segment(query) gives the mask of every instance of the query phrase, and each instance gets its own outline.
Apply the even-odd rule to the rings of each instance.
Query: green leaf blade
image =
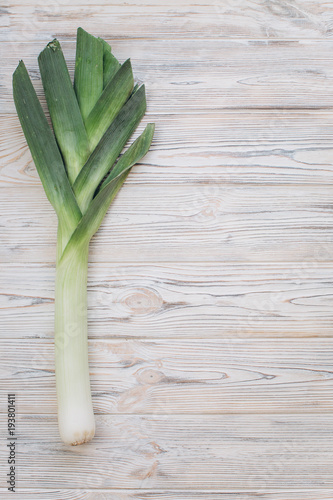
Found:
[[[76,59],[75,64],[74,87],[81,113],[84,122],[99,98],[103,90],[103,57],[104,49],[102,40],[95,37],[79,27],[77,31]]]
[[[57,213],[59,219],[63,220],[66,235],[73,231],[81,217],[81,213],[78,206],[66,174],[65,167],[57,144],[37,96],[23,61],[21,61],[13,74],[13,92],[16,109],[29,147],[36,167],[47,197]]]
[[[121,65],[114,55],[111,52],[111,48],[109,44],[103,40],[103,87],[104,89],[117,72],[120,69]]]
[[[130,60],[128,59],[121,67],[119,70],[108,84],[94,107],[88,117],[85,123],[87,132],[89,138],[90,150],[93,151],[110,125],[126,102],[132,91],[134,84],[134,80]]]
[[[99,184],[110,169],[118,157],[126,143],[136,128],[144,114],[146,109],[145,89],[143,85],[127,102],[123,107],[82,169],[73,186],[76,197],[82,213],[85,213]]]
[[[111,181],[115,178],[119,176],[122,172],[130,168],[141,160],[147,153],[150,147],[153,137],[155,126],[153,123],[149,123],[141,134],[120,158],[108,176],[103,183],[100,189],[101,190]]]
[[[81,246],[83,247],[88,244],[90,240],[100,226],[107,211],[111,203],[127,178],[130,168],[129,169],[108,183],[108,185],[102,190],[97,195],[92,201],[87,211],[83,216],[76,229],[72,235],[64,251],[61,259],[64,260],[74,251]]]
[[[111,173],[102,185],[100,190],[90,204],[86,212],[83,216],[71,238],[63,254],[66,259],[66,254],[71,252],[78,245],[87,245],[92,237],[98,229],[110,205],[126,179],[133,165],[142,159],[142,158],[148,151],[152,141],[155,125],[149,122],[141,135],[137,138],[120,159]]]
[[[87,134],[84,125],[81,114],[62,51],[58,41],[54,40],[41,52],[38,59],[41,76],[45,94],[56,138],[63,156],[70,181],[72,185],[85,162],[89,154]]]

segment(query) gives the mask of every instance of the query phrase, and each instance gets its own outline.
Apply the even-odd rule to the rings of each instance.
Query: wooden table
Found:
[[[333,4],[312,0],[208,0],[132,1],[123,2],[80,0],[54,2],[5,0],[0,16],[1,30],[1,194],[1,423],[1,497],[25,500],[257,500],[320,500],[333,498],[333,43]],[[19,124],[12,99],[11,76],[20,58],[24,59],[39,95],[43,100],[36,56],[53,37],[58,36],[73,74],[76,28],[80,26],[110,42],[115,55],[122,61],[130,56],[137,80],[146,83],[148,110],[138,134],[149,120],[157,124],[151,151],[132,172],[91,244],[88,291],[91,377],[97,424],[96,438],[88,444],[72,448],[62,445],[57,430],[53,346],[56,217],[46,199]],[[17,496],[7,491],[7,393],[16,393],[17,433]]]

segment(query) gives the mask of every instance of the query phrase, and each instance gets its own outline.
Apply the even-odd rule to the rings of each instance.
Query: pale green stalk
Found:
[[[57,263],[55,295],[55,358],[56,384],[58,399],[58,417],[59,429],[62,440],[67,444],[76,445],[88,441],[95,435],[95,425],[89,377],[87,323],[87,290],[88,244],[77,246],[64,259]]]

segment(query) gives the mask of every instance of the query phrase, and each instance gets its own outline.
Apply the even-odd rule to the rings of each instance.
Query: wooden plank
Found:
[[[146,122],[153,121],[157,124],[154,139],[149,152],[140,164],[135,166],[128,179],[129,184],[173,183],[204,182],[272,184],[286,183],[321,184],[333,184],[333,110],[272,110],[225,110],[223,114],[212,111],[207,113],[158,115],[148,114],[134,136],[138,135]],[[1,150],[0,187],[14,187],[39,185],[40,181],[24,138],[17,115],[12,114],[0,116],[0,138]]]
[[[173,40],[125,40],[113,42],[114,53],[122,61],[131,57],[135,77],[146,84],[149,113],[183,113],[204,112],[208,110],[223,111],[229,108],[324,108],[333,106],[333,87],[332,40],[269,41],[251,40]],[[12,74],[19,60],[24,60],[34,81],[39,97],[42,93],[42,89],[37,62],[37,56],[44,47],[46,42],[17,44],[3,42],[0,46],[0,54],[3,66],[6,70],[0,79],[2,90],[0,98],[1,113],[15,113],[12,96]],[[75,54],[75,41],[62,43],[71,73],[73,73]]]
[[[48,4],[6,0],[0,11],[0,56],[5,69],[0,76],[2,117],[0,186],[2,229],[0,281],[1,336],[0,389],[17,393],[18,493],[19,499],[206,500],[330,500],[333,496],[332,463],[332,344],[332,304],[332,147],[333,79],[331,27],[332,4],[307,0],[289,2],[252,0],[173,0],[148,3],[77,0]],[[92,245],[89,272],[89,330],[93,396],[97,417],[97,436],[90,444],[72,449],[61,444],[57,432],[53,356],[53,300],[56,220],[44,196],[14,110],[10,78],[19,59],[24,58],[40,96],[42,95],[36,56],[55,35],[60,38],[73,75],[76,26],[108,39],[121,61],[131,56],[136,77],[147,84],[148,110],[144,123],[154,120],[158,126],[151,151],[132,173]],[[0,461],[5,464],[8,456],[6,445],[0,448]],[[2,436],[6,436],[6,418],[2,419]],[[3,487],[0,498],[9,496]]]
[[[137,337],[156,338],[225,338],[282,337],[332,337],[333,311],[331,300],[333,276],[332,263],[306,262],[281,264],[249,263],[240,264],[226,263],[127,264],[95,263],[89,264],[88,287],[88,305],[89,335],[93,338]],[[53,338],[55,270],[53,265],[28,264],[0,266],[0,298],[2,338]]]
[[[232,499],[239,500],[313,500],[331,500],[333,496],[333,490],[329,489],[313,490],[282,490],[268,491],[260,488],[260,492],[232,490],[218,492],[206,491],[163,490],[137,490],[93,489],[89,490],[67,489],[46,489],[34,488],[33,490],[19,488],[20,500],[105,500],[109,499],[116,500],[228,500]],[[6,490],[0,490],[0,498],[5,498]]]
[[[239,489],[261,491],[280,488],[282,484],[284,489],[333,489],[332,470],[333,422],[331,415],[274,415],[208,415],[200,416],[178,415],[155,416],[121,415],[97,416],[97,429],[95,438],[88,444],[72,448],[63,445],[59,439],[55,416],[18,415],[17,426],[20,488],[36,485],[41,489],[59,487],[59,477],[63,488],[103,488],[181,489],[188,492],[198,489],[218,490]],[[0,449],[0,457],[3,464],[9,453],[3,445]],[[2,434],[4,436],[6,423],[2,420]]]
[[[51,38],[57,35],[72,37],[78,24],[100,36],[116,38],[161,38],[165,39],[194,37],[198,38],[215,37],[305,38],[314,37],[330,37],[331,31],[332,5],[328,3],[311,0],[297,0],[291,3],[273,1],[263,2],[259,0],[215,1],[204,0],[197,2],[190,0],[170,0],[166,3],[161,0],[150,2],[136,2],[132,0],[125,2],[111,2],[107,0],[100,0],[93,6],[89,0],[76,0],[69,2],[58,0],[49,4],[41,1],[24,3],[20,0],[6,0],[2,18],[2,40],[7,41],[9,34],[13,41],[37,40]]]
[[[333,222],[331,186],[286,186],[282,185],[262,186],[240,186],[213,183],[201,184],[147,186],[126,184],[117,197],[93,240],[90,262],[192,262],[263,261],[314,262],[331,261],[333,250],[331,232]],[[34,262],[53,263],[55,259],[56,235],[56,217],[40,185],[21,188],[2,188],[0,193],[3,206],[1,215],[2,239],[0,254],[3,263]]]
[[[96,413],[105,414],[225,414],[273,414],[333,412],[333,340],[297,340],[289,339],[284,341],[244,339],[213,340],[209,338],[202,340],[95,340],[89,342],[90,367],[94,409]],[[56,413],[56,402],[54,368],[54,346],[51,340],[27,339],[18,341],[2,340],[0,383],[7,392],[16,394],[18,414],[34,413],[37,405],[39,414]],[[1,398],[0,412],[7,412],[6,398]]]

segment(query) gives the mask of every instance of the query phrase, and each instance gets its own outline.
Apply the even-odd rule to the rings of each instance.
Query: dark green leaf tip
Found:
[[[54,51],[59,50],[61,48],[60,45],[59,41],[55,38],[55,39],[48,43],[47,46],[49,48],[53,50]]]
[[[78,27],[77,30],[77,36],[81,35],[79,34],[84,35],[82,34],[89,35],[87,36],[95,39],[102,40],[98,37],[95,37],[95,36],[89,33],[81,27]]]
[[[24,64],[23,60],[20,60],[13,74],[13,81],[15,80],[20,71],[25,70],[26,70],[25,64]]]
[[[138,94],[139,95],[144,94],[144,98],[146,98],[145,91],[145,84],[139,85],[138,83],[138,87],[137,90],[135,90],[134,94]]]

